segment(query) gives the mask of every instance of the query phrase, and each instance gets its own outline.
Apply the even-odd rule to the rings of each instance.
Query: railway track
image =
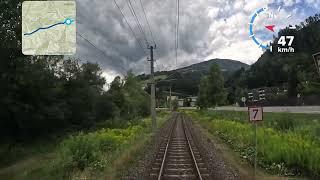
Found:
[[[171,127],[169,130],[168,136],[165,139],[161,144],[156,156],[155,162],[153,164],[151,168],[150,175],[150,179],[165,180],[174,180],[178,179],[195,180],[195,179],[204,180],[211,179],[210,174],[200,153],[198,149],[193,141],[192,136],[189,129],[189,123],[187,123],[182,114],[177,114],[173,121],[171,123]]]

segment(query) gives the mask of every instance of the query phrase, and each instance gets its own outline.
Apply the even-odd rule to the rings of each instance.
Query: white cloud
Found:
[[[213,7],[208,7],[207,12],[208,10],[208,16],[211,18],[216,18],[217,17],[219,12],[219,8]]]
[[[158,47],[155,51],[155,57],[157,61],[156,69],[166,70],[180,67],[212,58],[222,58],[238,60],[250,64],[256,61],[263,53],[261,49],[257,47],[248,36],[248,23],[252,14],[258,9],[264,7],[273,2],[279,2],[279,0],[199,0],[196,2],[193,0],[186,0],[180,1],[180,24],[179,57],[176,64],[174,46],[175,20],[175,0],[165,0],[157,1],[141,0],[144,4],[148,18],[154,34]],[[104,75],[110,83],[119,72],[124,73],[126,70],[133,69],[135,73],[150,72],[150,66],[137,43],[121,16],[113,1],[95,0],[82,0],[77,2],[78,6],[77,13],[80,18],[81,24],[78,25],[78,32],[84,35],[106,53],[108,58],[82,40],[79,40],[78,57],[91,57],[90,61],[99,62],[105,70]],[[299,11],[302,7],[295,7],[295,3],[305,2],[305,5],[311,7],[320,7],[320,0],[286,0],[284,6],[293,6],[293,8],[281,10],[281,16],[285,17],[291,13],[293,16],[290,20],[275,19],[274,23],[281,28],[290,25],[297,24],[308,16],[308,11]],[[133,18],[126,4],[126,0],[119,0],[117,1],[124,12],[137,35],[141,37],[138,26],[136,26]],[[147,31],[147,35],[150,39],[150,36],[139,4],[135,4],[136,9],[144,29]],[[259,24],[257,29],[264,30],[264,20],[258,18],[256,23]]]
[[[220,49],[217,51],[213,52],[210,56],[206,57],[206,59],[218,58],[231,59],[239,60],[246,63],[251,64],[255,62],[255,59],[259,58],[263,52],[262,49],[257,49],[257,46],[250,41],[252,40],[245,40],[247,41],[242,41],[234,42],[228,47],[224,47]]]

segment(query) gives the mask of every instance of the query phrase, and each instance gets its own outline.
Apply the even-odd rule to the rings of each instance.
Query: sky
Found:
[[[299,24],[308,17],[320,12],[320,0],[180,0],[179,46],[178,51],[178,57],[176,61],[175,44],[175,29],[177,20],[176,11],[176,0],[141,0],[146,13],[157,48],[153,51],[156,62],[154,70],[170,70],[215,58],[234,59],[249,64],[255,63],[264,52],[249,37],[249,21],[256,10],[267,7],[277,15],[269,22],[267,18],[261,17],[257,18],[254,28],[256,33],[263,39],[272,38],[280,29],[290,25]],[[144,32],[149,43],[153,46],[153,39],[149,29],[139,0],[130,0],[143,31],[139,28],[128,6],[128,0],[116,0],[137,38],[132,33],[130,29],[113,0],[77,0],[77,52],[75,56],[83,61],[97,63],[103,68],[103,75],[109,84],[116,75],[123,76],[128,70],[132,70],[135,74],[150,73],[150,64],[147,60],[150,53],[143,37]],[[275,24],[275,33],[266,30],[264,25]],[[282,10],[277,11],[280,5]],[[138,44],[139,40],[143,48]],[[290,14],[292,18],[287,18]]]

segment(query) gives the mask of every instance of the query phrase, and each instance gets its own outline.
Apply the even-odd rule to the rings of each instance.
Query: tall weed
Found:
[[[282,114],[278,115],[268,114],[268,119],[273,123],[260,123],[257,131],[258,145],[258,161],[260,166],[278,173],[295,175],[303,173],[310,176],[316,177],[320,177],[320,142],[317,136],[317,130],[319,130],[319,124],[311,121],[319,122],[316,120],[309,120],[309,122],[298,121],[292,115]],[[240,152],[241,156],[251,162],[253,161],[254,147],[254,131],[253,127],[250,123],[239,120],[232,119],[232,120],[216,118],[217,116],[209,115],[213,113],[201,113],[193,111],[188,111],[187,113],[206,127],[212,133],[216,133],[236,150]],[[223,116],[222,112],[218,112],[218,118]],[[224,116],[232,117],[229,114]],[[300,118],[304,116],[299,115]]]
[[[88,167],[97,168],[103,168],[106,164],[104,156],[107,152],[112,152],[120,148],[135,138],[145,131],[143,129],[141,126],[133,126],[126,129],[103,129],[95,132],[84,134],[86,133],[80,133],[76,135],[72,135],[61,143],[60,146],[58,156],[60,165],[69,170],[83,170]]]

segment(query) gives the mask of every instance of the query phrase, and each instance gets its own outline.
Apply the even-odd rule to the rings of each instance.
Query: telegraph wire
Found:
[[[178,56],[179,42],[179,32],[180,18],[180,2],[179,4],[180,0],[176,0],[178,1],[178,13],[177,28],[177,58],[176,58],[178,62]]]
[[[108,56],[104,51],[99,48],[89,40],[79,33],[77,31],[77,35],[78,35],[87,42],[93,47],[100,52],[105,56],[109,58],[109,54]],[[121,66],[120,65],[121,70],[122,68],[126,73],[128,70]]]
[[[142,0],[140,0],[140,2],[144,15],[145,18],[148,26],[148,28],[150,32],[154,45],[155,47],[156,45],[155,38],[154,38],[151,28],[149,21],[146,14],[145,9],[143,5]]]
[[[142,44],[138,38],[137,37],[132,28],[128,22],[126,18],[121,9],[116,1],[117,0],[114,0],[115,5],[116,5],[120,12],[122,16],[129,28],[134,37],[138,43],[141,49],[143,50],[144,54],[147,54],[145,50],[142,45]]]
[[[79,33],[77,32],[78,35],[92,46],[102,53],[106,55],[104,51],[99,48],[86,38]]]
[[[177,66],[177,14],[178,16],[177,9],[178,5],[177,4],[178,0],[176,0],[175,3],[176,3],[175,6],[176,7],[175,12],[175,31],[174,29],[175,35],[174,34],[175,42],[175,48],[174,46],[175,52],[175,66]]]
[[[177,15],[176,19],[177,23],[176,21],[175,38],[175,46],[176,62],[176,66],[178,61],[178,56],[179,40],[179,32],[180,16],[180,5],[179,0],[176,0],[176,11]]]
[[[146,42],[147,47],[149,47],[149,43],[147,39],[147,37],[144,30],[143,29],[139,20],[134,9],[132,5],[131,0],[126,0],[129,8],[136,21],[141,33],[142,33],[143,36]]]

